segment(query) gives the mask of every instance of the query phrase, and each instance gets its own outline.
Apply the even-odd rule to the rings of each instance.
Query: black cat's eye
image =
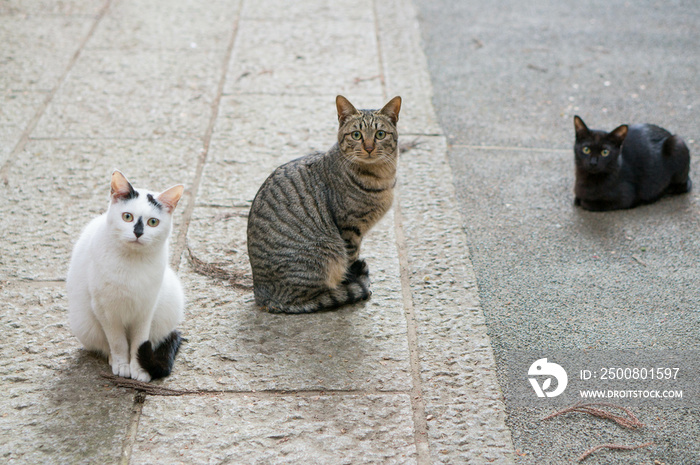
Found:
[[[355,140],[360,140],[362,137],[362,135],[360,131],[354,131],[353,133],[352,131],[351,137]]]
[[[159,219],[155,218],[150,218],[147,222],[148,226],[152,227],[156,227],[159,223]]]
[[[127,212],[126,212],[122,214],[122,219],[126,222],[132,222],[133,220],[134,219],[132,214]]]
[[[601,152],[601,154],[603,157],[607,157],[610,153],[611,152],[607,149],[603,149]]]
[[[584,154],[589,154],[591,153],[591,149],[590,148],[586,146],[585,148],[584,146],[582,150]]]
[[[385,138],[386,136],[386,132],[382,130],[378,130],[375,135],[376,139],[381,140]]]

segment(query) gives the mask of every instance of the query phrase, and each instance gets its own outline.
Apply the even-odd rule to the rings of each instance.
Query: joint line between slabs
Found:
[[[403,232],[403,221],[399,199],[401,195],[397,195],[394,207],[394,222],[399,261],[401,288],[402,296],[407,328],[407,340],[409,352],[412,387],[410,393],[413,416],[415,441],[418,464],[431,464],[429,443],[427,438],[428,428],[422,389],[422,385],[415,312],[413,305],[410,283],[410,275],[405,238]]]
[[[136,440],[141,415],[143,408],[143,398],[139,399],[141,395],[140,393],[135,393],[134,398],[131,417],[122,446],[122,451],[119,463],[121,465],[129,465],[133,451],[133,446]]]
[[[89,31],[82,40],[62,73],[53,87],[48,93],[44,100],[32,118],[27,125],[19,140],[11,152],[6,162],[0,168],[0,181],[7,185],[9,181],[8,176],[8,172],[13,161],[17,159],[19,154],[25,147],[29,140],[31,134],[35,129],[39,121],[58,91],[65,81],[68,75],[78,60],[86,44],[92,37],[98,26],[111,6],[111,0],[106,0],[103,6],[97,14]]]
[[[206,163],[215,124],[219,114],[219,110],[229,66],[238,34],[239,29],[240,15],[243,7],[244,1],[240,1],[235,20],[233,24],[233,29],[225,57],[222,67],[221,77],[218,84],[216,97],[212,103],[211,108],[211,117],[203,139],[203,146],[198,158],[195,173],[190,190],[190,196],[183,217],[183,225],[173,247],[174,251],[171,265],[175,271],[178,271],[182,254],[186,245],[190,222],[191,222],[196,202],[197,195],[202,181],[204,167]]]
[[[179,268],[180,259],[185,247],[187,234],[194,209],[195,203],[208,153],[215,123],[218,116],[220,102],[222,97],[228,68],[239,29],[240,14],[243,3],[241,0],[233,25],[233,29],[222,68],[221,75],[217,89],[217,94],[211,106],[211,117],[203,139],[203,147],[198,159],[195,174],[191,188],[189,201],[183,215],[183,226],[174,247],[175,258],[171,264],[176,272]],[[139,399],[138,394],[134,397],[134,404],[131,421],[123,445],[120,465],[126,465],[130,463],[134,445],[136,440],[140,418],[143,407],[143,399]]]
[[[416,322],[410,285],[410,273],[405,238],[403,232],[403,221],[400,203],[401,193],[397,184],[394,205],[394,223],[397,249],[399,261],[401,289],[407,330],[407,341],[409,353],[412,384],[410,395],[414,428],[414,443],[416,447],[416,460],[419,465],[427,465],[431,463],[430,454],[430,448],[428,440],[428,428],[423,397],[417,336]],[[381,39],[377,1],[373,0],[372,5],[374,18],[375,38],[377,46],[378,62],[380,73],[380,83],[385,101],[387,96],[385,65],[382,54]]]

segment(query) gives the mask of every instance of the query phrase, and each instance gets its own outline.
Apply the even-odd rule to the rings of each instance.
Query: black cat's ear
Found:
[[[575,130],[577,137],[582,137],[588,135],[590,131],[581,118],[577,115],[575,115],[574,118],[574,124]]]
[[[402,100],[400,96],[396,96],[387,103],[378,113],[388,116],[395,126],[398,121],[399,117],[399,113],[401,106]]]
[[[616,140],[621,144],[624,140],[625,139],[628,132],[628,126],[626,125],[621,125],[612,131],[610,134],[611,137]]]
[[[135,198],[139,195],[133,188],[125,176],[118,170],[113,171],[111,181],[111,198],[113,202]]]
[[[346,98],[339,94],[336,98],[336,104],[339,123],[341,125],[351,116],[359,114],[359,112]]]

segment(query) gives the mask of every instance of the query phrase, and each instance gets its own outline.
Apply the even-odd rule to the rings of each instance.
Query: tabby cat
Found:
[[[621,125],[609,133],[599,130],[590,130],[579,116],[574,116],[576,138],[574,146],[575,158],[575,204],[587,210],[602,211],[630,208],[655,201],[665,194],[680,194],[690,191],[692,184],[689,178],[689,151],[683,139],[660,127],[651,124]]]
[[[337,96],[336,103],[339,125],[337,142],[328,152],[311,154],[278,167],[261,186],[253,201],[249,215],[247,233],[248,250],[253,276],[255,301],[258,305],[273,313],[309,313],[366,300],[371,296],[368,265],[359,258],[361,239],[392,205],[399,151],[397,125],[401,103],[401,97],[394,97],[380,110],[357,110],[344,96]]]

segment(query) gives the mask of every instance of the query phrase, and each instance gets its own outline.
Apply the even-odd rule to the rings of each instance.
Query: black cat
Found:
[[[609,133],[598,130],[590,130],[579,116],[574,116],[576,139],[574,146],[576,175],[574,204],[587,210],[598,211],[632,208],[639,205],[653,202],[666,194],[681,194],[690,191],[692,183],[689,177],[689,150],[681,137],[671,134],[663,128],[649,124],[631,125],[621,125]]]

